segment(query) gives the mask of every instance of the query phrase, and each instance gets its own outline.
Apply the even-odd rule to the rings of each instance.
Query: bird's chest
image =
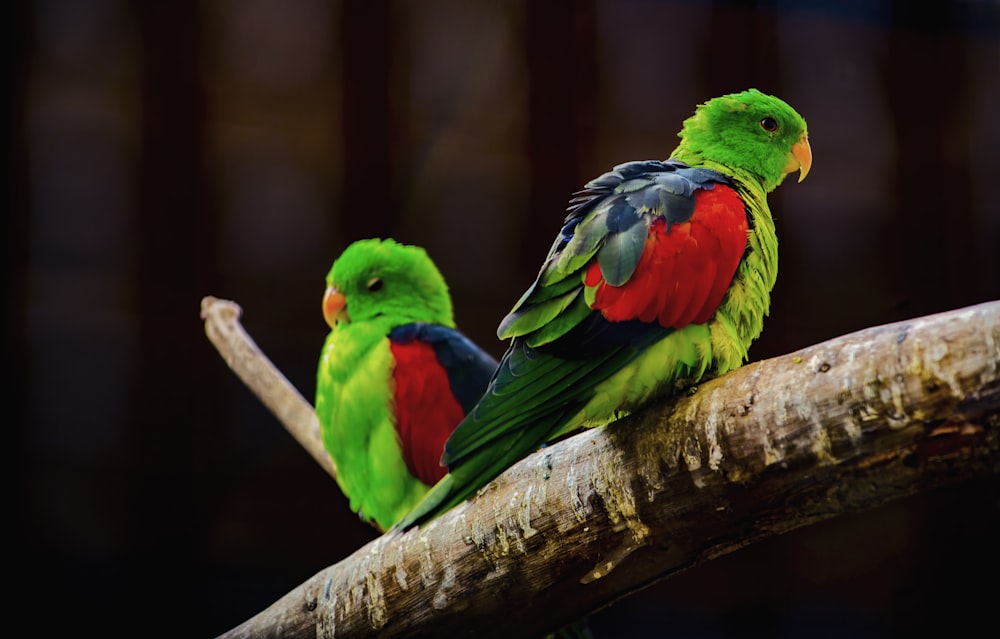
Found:
[[[352,424],[355,414],[386,411],[389,407],[393,362],[389,339],[380,331],[374,331],[364,326],[358,325],[345,327],[330,334],[323,349],[319,382],[330,389],[332,397],[329,409],[340,416],[346,424]]]

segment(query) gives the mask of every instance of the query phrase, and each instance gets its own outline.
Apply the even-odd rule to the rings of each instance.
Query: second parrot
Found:
[[[316,408],[322,439],[336,466],[338,485],[350,501],[350,509],[385,531],[416,504],[447,470],[439,463],[446,439],[482,394],[498,362],[456,329],[450,295],[443,277],[424,249],[387,239],[365,239],[350,244],[335,261],[328,275],[322,310],[331,330],[323,347],[317,371]]]

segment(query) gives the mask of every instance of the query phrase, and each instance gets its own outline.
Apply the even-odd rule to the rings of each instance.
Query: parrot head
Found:
[[[698,106],[694,114],[685,121],[679,135],[681,142],[670,156],[692,165],[713,168],[743,179],[750,178],[757,180],[768,193],[779,185],[790,172],[799,171],[799,182],[805,178],[811,167],[812,157],[805,120],[783,100],[753,89],[742,92],[726,95],[712,99]]]
[[[348,246],[336,260],[328,273],[322,306],[324,317],[331,329],[341,323],[358,322],[384,322],[388,328],[414,322],[432,323],[454,328],[453,312],[449,292],[443,277],[423,248],[401,244],[391,239],[366,239],[357,241]]]

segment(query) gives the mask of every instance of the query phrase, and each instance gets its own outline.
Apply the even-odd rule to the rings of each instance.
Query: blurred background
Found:
[[[782,96],[808,119],[815,163],[805,183],[789,181],[770,198],[781,241],[781,268],[769,320],[751,358],[775,356],[859,329],[1000,298],[1000,103],[1000,8],[996,0],[708,1],[219,0],[133,3],[116,0],[19,0],[8,4],[12,81],[4,327],[15,493],[12,588],[36,635],[71,629],[108,635],[168,636],[210,637],[237,625],[321,569],[343,558],[376,535],[350,513],[337,487],[225,365],[205,336],[198,309],[205,294],[235,300],[244,308],[243,323],[262,349],[308,399],[313,395],[315,364],[327,329],[319,309],[325,274],[338,252],[355,239],[385,235],[425,246],[451,284],[459,326],[498,356],[503,351],[494,328],[535,275],[560,225],[568,198],[588,180],[621,161],[667,157],[683,119],[705,98],[753,87]],[[890,637],[939,631],[952,636],[995,623],[1000,525],[1000,481],[992,479],[939,490],[784,535],[662,581],[592,616],[595,637]]]

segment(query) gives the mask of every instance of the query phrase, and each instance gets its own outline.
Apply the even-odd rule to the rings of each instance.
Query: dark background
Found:
[[[326,330],[319,308],[325,275],[334,257],[352,240],[381,235],[425,246],[450,281],[460,327],[499,356],[495,326],[532,279],[559,226],[567,200],[585,181],[621,161],[666,157],[682,121],[700,100],[752,86],[784,97],[808,119],[815,163],[805,183],[786,182],[771,198],[781,243],[781,267],[771,315],[750,356],[763,359],[862,328],[1000,298],[1000,206],[994,193],[1000,174],[1000,10],[996,1],[711,2],[430,0],[415,2],[45,0],[13,3],[8,17],[12,78],[4,340],[14,486],[9,588],[17,605],[9,610],[43,636],[63,630],[112,635],[211,637],[238,624],[325,566],[340,560],[375,536],[351,514],[339,490],[225,365],[204,335],[198,307],[205,294],[236,300],[257,343],[307,398],[314,392],[314,367]],[[938,632],[953,636],[996,622],[1000,481],[984,480],[933,492],[787,534],[663,581],[593,616],[596,637],[889,637]]]

